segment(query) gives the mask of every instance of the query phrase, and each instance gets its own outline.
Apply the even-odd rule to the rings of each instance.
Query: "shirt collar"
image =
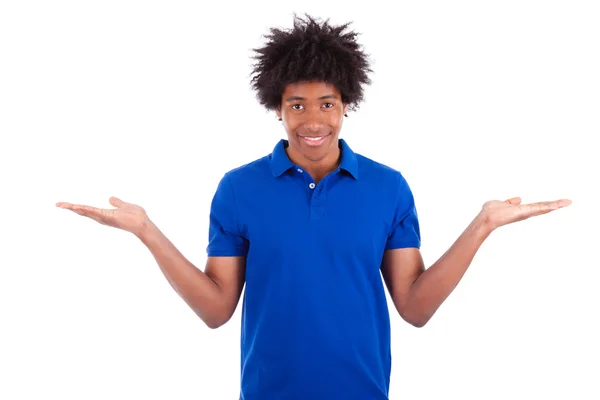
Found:
[[[287,140],[281,139],[276,145],[270,156],[270,164],[273,176],[277,177],[280,176],[291,168],[295,167],[289,158],[285,150],[289,143]],[[341,150],[341,158],[340,169],[346,171],[352,175],[354,179],[358,179],[358,161],[357,156],[348,145],[344,139],[338,139],[338,145]]]

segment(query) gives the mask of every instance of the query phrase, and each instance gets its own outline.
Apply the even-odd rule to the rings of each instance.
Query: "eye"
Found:
[[[301,104],[297,103],[292,105],[291,104],[291,108],[300,112],[301,108],[296,108],[298,107],[303,107]],[[323,104],[327,107],[324,107],[329,109],[334,107],[336,105],[333,103],[325,103]]]

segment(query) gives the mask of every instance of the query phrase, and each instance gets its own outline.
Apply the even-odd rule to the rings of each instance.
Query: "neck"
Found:
[[[322,160],[311,160],[305,157],[301,154],[297,154],[292,149],[290,152],[290,147],[286,147],[286,152],[291,161],[309,173],[316,183],[320,182],[324,177],[338,168],[341,161],[341,149],[336,145]]]

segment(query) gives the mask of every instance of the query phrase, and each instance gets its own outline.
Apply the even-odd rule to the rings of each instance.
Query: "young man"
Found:
[[[292,31],[272,30],[267,45],[259,49],[252,82],[260,103],[277,114],[287,133],[287,140],[281,140],[269,155],[226,173],[218,186],[210,211],[208,259],[204,272],[192,265],[150,220],[142,207],[111,197],[112,210],[62,203],[56,204],[104,224],[133,232],[149,248],[170,284],[208,326],[215,329],[228,321],[236,308],[245,283],[241,339],[241,399],[388,399],[391,364],[389,317],[384,288],[386,284],[395,307],[403,319],[417,327],[425,325],[461,279],[483,241],[499,226],[552,211],[571,203],[567,200],[521,205],[519,198],[485,203],[479,213],[453,245],[438,261],[425,270],[420,252],[419,224],[411,190],[400,172],[355,153],[339,135],[347,109],[354,109],[362,99],[362,85],[368,83],[369,62],[355,41],[356,33],[345,33],[348,24],[335,27],[296,17]]]

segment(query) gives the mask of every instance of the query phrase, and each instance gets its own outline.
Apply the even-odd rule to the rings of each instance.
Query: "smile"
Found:
[[[322,144],[326,139],[328,135],[324,135],[326,136],[310,137],[300,136],[303,141],[310,146],[318,146]]]

